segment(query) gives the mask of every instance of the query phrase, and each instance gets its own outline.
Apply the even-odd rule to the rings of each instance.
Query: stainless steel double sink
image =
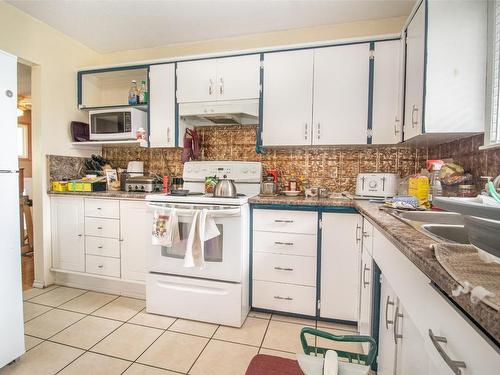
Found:
[[[461,214],[451,212],[431,211],[399,211],[393,210],[388,212],[389,214],[411,226],[422,233],[434,239],[442,241],[459,243],[464,244],[469,244],[468,234],[464,226],[464,221]]]

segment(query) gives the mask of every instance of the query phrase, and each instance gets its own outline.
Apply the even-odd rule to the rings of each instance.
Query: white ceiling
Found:
[[[97,51],[103,53],[124,50],[145,48],[177,43],[197,41],[281,30],[293,29],[373,19],[408,15],[413,5],[414,0],[288,0],[183,0],[7,0],[11,4]]]

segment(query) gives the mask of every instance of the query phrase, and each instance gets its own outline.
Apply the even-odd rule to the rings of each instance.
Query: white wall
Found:
[[[33,148],[32,152],[34,204],[33,208],[35,260],[35,282],[52,283],[52,276],[48,269],[51,263],[50,224],[50,213],[49,198],[46,192],[47,180],[46,155],[51,154],[82,156],[87,156],[90,152],[72,148],[69,127],[70,120],[84,120],[86,115],[76,109],[76,73],[79,67],[98,64],[100,57],[97,53],[41,22],[2,1],[0,5],[0,49],[17,56],[28,62],[34,64],[32,73],[33,121]]]

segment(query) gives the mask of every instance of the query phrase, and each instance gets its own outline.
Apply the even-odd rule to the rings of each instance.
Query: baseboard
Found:
[[[35,280],[34,279],[32,286],[34,288],[36,288],[43,289],[45,286],[43,281]]]
[[[123,280],[119,279],[103,278],[98,277],[81,273],[59,272],[55,271],[55,284],[70,287],[89,290],[93,291],[113,294],[136,298],[145,299],[146,291],[145,283]]]

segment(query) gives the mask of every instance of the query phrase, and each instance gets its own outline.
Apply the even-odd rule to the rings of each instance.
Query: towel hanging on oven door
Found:
[[[187,241],[184,262],[184,267],[190,268],[195,267],[202,269],[205,267],[204,246],[205,241],[207,241],[220,235],[220,233],[213,218],[208,215],[209,211],[205,209],[201,210],[202,211],[196,210],[193,216],[193,219]]]
[[[158,245],[167,247],[171,247],[180,240],[178,217],[175,209],[171,209],[165,210],[166,209],[157,208],[154,212],[153,218],[152,235],[152,245]]]

